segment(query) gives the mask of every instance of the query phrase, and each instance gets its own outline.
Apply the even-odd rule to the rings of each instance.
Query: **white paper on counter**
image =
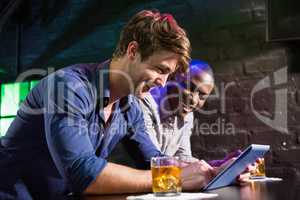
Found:
[[[150,194],[141,195],[135,196],[129,196],[125,199],[130,200],[200,200],[205,198],[206,199],[210,198],[214,198],[218,196],[218,194],[210,193],[181,193],[180,195],[176,196],[156,196],[152,193]]]

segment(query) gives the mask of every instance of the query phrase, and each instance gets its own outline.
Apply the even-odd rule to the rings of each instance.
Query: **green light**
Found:
[[[8,129],[11,123],[14,119],[14,117],[10,118],[1,118],[0,121],[0,137],[4,136],[6,133],[6,132]]]
[[[34,88],[39,82],[39,80],[32,80],[34,81],[30,81],[30,89],[31,91],[33,87]]]
[[[16,115],[18,109],[20,104],[24,101],[28,93],[28,82],[22,82],[20,83],[14,83],[2,84],[1,87],[1,109],[0,116],[11,116]]]

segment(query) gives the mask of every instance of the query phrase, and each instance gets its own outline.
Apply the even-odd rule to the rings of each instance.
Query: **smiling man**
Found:
[[[132,95],[142,97],[152,86],[163,86],[171,73],[177,70],[183,71],[187,68],[190,58],[190,44],[185,32],[176,22],[170,14],[162,14],[157,11],[149,11],[145,10],[138,13],[126,24],[121,33],[119,42],[112,59],[102,63],[88,64],[78,64],[64,68],[44,78],[30,93],[21,106],[5,137],[1,138],[0,153],[0,199],[25,199],[22,188],[26,187],[33,199],[59,199],[65,194],[99,194],[144,192],[151,191],[151,170],[139,170],[108,162],[107,157],[121,138],[130,133],[130,139],[137,142],[146,162],[153,156],[161,155],[160,151],[154,146],[145,130],[143,115],[136,99]],[[208,166],[199,164],[194,164],[183,169],[183,189],[188,190],[197,189],[203,180]]]
[[[171,156],[183,156],[192,158],[192,155],[190,141],[190,137],[192,133],[193,123],[193,111],[202,108],[207,99],[214,87],[214,79],[212,70],[208,64],[202,61],[194,60],[190,64],[188,73],[178,73],[169,81],[165,87],[161,87],[153,88],[149,94],[145,96],[145,98],[141,100],[141,104],[146,122],[147,131],[154,144],[165,154]]]

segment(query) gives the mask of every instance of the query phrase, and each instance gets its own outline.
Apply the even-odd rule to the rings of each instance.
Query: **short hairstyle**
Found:
[[[213,71],[211,67],[207,62],[195,59],[192,59],[189,64],[188,67],[188,68],[185,73],[178,72],[174,73],[173,73],[169,76],[168,81],[173,81],[175,82],[179,80],[177,79],[186,79],[191,76],[189,74],[194,71],[197,71],[197,73],[201,73],[203,72],[209,74],[212,79],[212,81],[213,85],[215,81],[214,79],[214,75]]]
[[[188,69],[188,65],[190,61],[190,53],[191,51],[190,42],[184,29],[179,26],[176,21],[171,14],[166,13],[162,14],[157,10],[143,10],[138,13],[130,19],[121,32],[119,41],[112,57],[116,58],[121,57],[125,55],[128,45],[132,41],[136,41],[139,46],[138,51],[141,55],[142,61],[145,60],[155,52],[160,50],[164,50],[174,52],[180,56],[178,67],[180,71],[184,72]]]
[[[197,71],[201,72],[201,71],[206,73],[210,75],[212,79],[213,83],[212,81],[213,84],[215,80],[214,79],[214,75],[213,71],[211,67],[207,62],[195,59],[191,60],[191,61],[189,65],[189,71],[193,71],[193,69],[198,69]]]

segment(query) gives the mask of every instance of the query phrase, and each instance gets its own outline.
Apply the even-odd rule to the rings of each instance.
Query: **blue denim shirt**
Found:
[[[109,97],[109,84],[108,75],[109,61],[100,64],[79,64],[64,68],[53,73],[41,80],[39,84],[31,91],[21,106],[14,121],[9,128],[5,137],[1,138],[1,148],[0,175],[5,175],[8,179],[18,178],[19,171],[26,169],[33,169],[33,165],[40,170],[36,173],[45,173],[41,176],[51,176],[60,177],[69,187],[72,191],[81,192],[90,184],[103,169],[107,163],[106,159],[109,154],[117,143],[127,134],[127,126],[133,127],[133,134],[129,137],[137,142],[146,160],[161,154],[152,143],[145,131],[143,116],[136,98],[130,95],[128,97],[128,102],[129,108],[127,112],[128,120],[125,120],[124,115],[121,111],[120,102],[116,102],[115,109],[111,120],[108,125],[104,125],[104,119],[103,110],[105,97]],[[6,165],[6,171],[2,166]],[[99,154],[94,153],[98,150]]]

